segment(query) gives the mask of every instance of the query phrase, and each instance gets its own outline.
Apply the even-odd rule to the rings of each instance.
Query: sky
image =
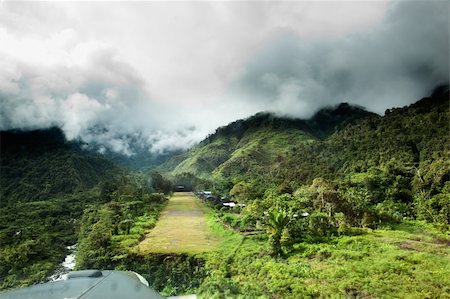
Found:
[[[362,106],[381,115],[388,108],[405,106],[429,94],[436,85],[449,83],[449,1],[335,1],[267,1],[97,2],[0,2],[0,129],[31,129],[60,126],[70,140],[79,139],[89,144],[96,144],[101,152],[107,149],[132,156],[136,144],[154,153],[187,148],[200,141],[218,127],[261,111],[269,111],[288,117],[309,118],[321,107],[347,102]]]

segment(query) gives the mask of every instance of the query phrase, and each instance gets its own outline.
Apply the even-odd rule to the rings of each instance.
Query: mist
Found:
[[[354,103],[382,115],[387,108],[407,105],[429,94],[436,85],[449,83],[449,10],[447,1],[353,2],[190,2],[162,3],[158,2],[104,3],[4,2],[0,9],[0,129],[31,129],[60,126],[69,140],[79,139],[103,151],[107,149],[131,156],[136,145],[155,153],[189,148],[220,126],[260,111],[271,111],[285,116],[307,118],[322,107],[344,102]]]

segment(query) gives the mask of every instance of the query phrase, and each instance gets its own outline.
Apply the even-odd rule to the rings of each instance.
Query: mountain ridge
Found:
[[[424,157],[429,157],[433,153],[442,152],[446,140],[445,130],[449,125],[444,122],[448,115],[448,88],[429,97],[425,97],[410,105],[399,108],[387,109],[384,116],[369,112],[360,107],[342,103],[332,107],[326,107],[320,110],[309,120],[296,119],[279,117],[271,113],[258,113],[248,118],[235,121],[226,126],[221,127],[198,144],[183,154],[171,158],[157,169],[173,177],[188,173],[204,179],[223,180],[235,183],[242,180],[253,180],[257,177],[265,177],[280,184],[283,180],[298,181],[296,185],[312,180],[316,176],[334,177],[339,174],[343,175],[357,164],[361,164],[361,171],[366,170],[372,165],[380,165],[399,155],[397,159],[403,163],[423,162]],[[429,117],[436,117],[441,120],[436,123],[428,122]],[[292,173],[296,173],[298,177],[294,179]],[[422,126],[416,121],[425,122]]]
[[[62,130],[56,126],[47,129],[27,130],[16,130],[0,131],[1,149],[1,180],[0,189],[2,201],[19,200],[36,200],[40,198],[47,198],[62,194],[67,194],[87,190],[99,183],[110,178],[109,173],[118,169],[113,163],[99,155],[82,149],[82,144],[75,141],[67,141]]]
[[[340,127],[359,119],[371,116],[377,116],[377,114],[370,112],[359,106],[342,103],[333,106],[325,107],[316,112],[310,119],[283,117],[270,112],[260,112],[247,118],[234,121],[225,126],[217,128],[215,132],[208,136],[197,145],[181,155],[174,156],[156,169],[174,175],[189,172],[202,177],[206,177],[213,173],[219,176],[227,176],[221,170],[226,172],[229,165],[240,160],[241,154],[257,155],[264,156],[266,161],[272,159],[276,156],[284,153],[289,142],[299,144],[304,142],[309,143],[321,140],[329,136]],[[213,150],[213,156],[209,154]],[[266,149],[261,151],[262,146]]]
[[[272,112],[259,112],[247,118],[237,120],[216,129],[214,133],[206,137],[200,144],[204,143],[213,138],[215,134],[223,134],[221,135],[233,134],[239,137],[241,132],[254,127],[258,127],[269,126],[275,128],[291,128],[300,129],[317,137],[325,137],[332,133],[336,126],[364,117],[377,114],[368,111],[364,108],[357,105],[352,105],[345,102],[336,105],[324,107],[318,110],[311,118],[307,119],[279,116]],[[324,121],[327,117],[332,118],[332,122]]]

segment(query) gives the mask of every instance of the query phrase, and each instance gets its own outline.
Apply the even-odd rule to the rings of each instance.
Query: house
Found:
[[[200,192],[196,192],[196,195],[201,198],[204,199],[205,199],[209,196],[212,196],[212,192],[210,191],[198,191]]]
[[[185,191],[185,186],[183,185],[179,185],[175,186],[175,191],[177,192],[181,192]]]

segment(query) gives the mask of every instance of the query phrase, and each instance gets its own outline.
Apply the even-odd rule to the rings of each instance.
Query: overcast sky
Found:
[[[325,105],[333,105],[344,101],[360,105],[381,115],[388,108],[407,105],[430,93],[435,85],[449,82],[449,1],[392,1],[204,2],[16,2],[1,1],[0,9],[0,129],[39,128],[55,125],[61,126],[69,139],[80,138],[87,142],[95,141],[113,150],[127,154],[133,153],[128,144],[129,139],[139,140],[153,151],[188,147],[202,139],[217,127],[261,111],[272,111],[283,115],[306,118]]]

